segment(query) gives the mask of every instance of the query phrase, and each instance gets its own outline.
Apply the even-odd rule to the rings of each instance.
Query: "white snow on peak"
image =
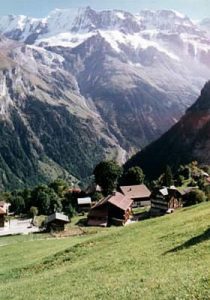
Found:
[[[120,11],[116,11],[115,14],[119,19],[125,20],[125,16],[123,12]]]
[[[183,14],[178,11],[175,10],[171,10],[176,16],[177,17],[181,19],[183,19],[187,18],[186,15]]]
[[[157,43],[158,42],[148,40],[143,38],[139,33],[133,34],[124,34],[123,32],[117,31],[99,31],[101,35],[111,46],[117,53],[121,52],[120,44],[121,45],[126,45],[131,47],[135,50],[140,49],[146,49],[150,47],[156,48],[159,51],[163,53],[173,59],[177,61],[179,61],[179,60],[178,56],[177,56],[170,51],[165,48]]]
[[[96,35],[96,32],[86,33],[77,33],[65,32],[63,33],[59,33],[55,35],[48,37],[44,37],[38,40],[37,39],[36,45],[46,44],[49,46],[57,46],[68,47],[72,48],[76,47],[92,36]]]

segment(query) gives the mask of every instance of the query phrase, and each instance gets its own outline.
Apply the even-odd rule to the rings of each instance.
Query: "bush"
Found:
[[[193,190],[186,195],[184,201],[185,202],[184,206],[189,206],[194,205],[199,203],[204,202],[208,199],[207,198],[204,192],[198,189],[194,190]]]
[[[91,196],[93,197],[91,197],[93,202],[97,202],[101,199],[103,198],[103,194],[100,192],[96,192]]]
[[[34,217],[38,215],[38,208],[34,206],[33,205],[30,209],[30,216],[34,218]]]

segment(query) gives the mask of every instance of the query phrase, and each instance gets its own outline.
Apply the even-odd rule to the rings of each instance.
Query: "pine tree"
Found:
[[[165,174],[165,184],[168,188],[169,187],[174,184],[173,176],[172,171],[170,167],[170,166],[167,165],[166,167]]]

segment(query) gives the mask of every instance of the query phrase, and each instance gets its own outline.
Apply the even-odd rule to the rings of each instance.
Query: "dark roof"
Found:
[[[124,195],[128,197],[133,199],[138,198],[149,198],[151,196],[151,192],[150,191],[146,186],[147,185],[142,184],[140,185],[122,186],[120,188]]]

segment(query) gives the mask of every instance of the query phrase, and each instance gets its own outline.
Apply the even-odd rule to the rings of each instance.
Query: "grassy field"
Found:
[[[173,214],[159,218],[147,220],[122,228],[113,228],[93,232],[80,237],[73,237],[62,239],[54,239],[46,235],[10,237],[0,239],[0,300],[13,299],[25,299],[34,300],[45,299],[49,300],[104,299],[140,299],[144,300],[151,299],[161,299],[180,300],[184,299],[195,300],[210,300],[210,202],[196,206],[181,210]]]

